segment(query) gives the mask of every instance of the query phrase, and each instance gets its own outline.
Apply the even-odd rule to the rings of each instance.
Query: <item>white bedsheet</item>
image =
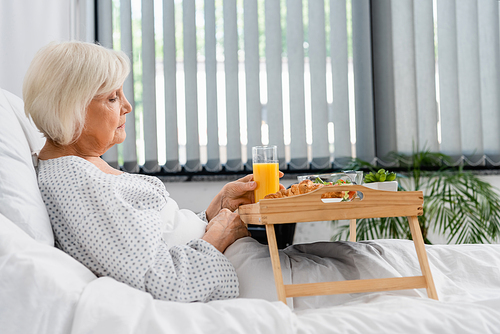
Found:
[[[117,328],[120,333],[138,333],[147,328],[147,333],[159,333],[163,331],[170,333],[500,333],[500,245],[461,245],[457,246],[428,246],[428,253],[440,301],[428,299],[424,290],[399,291],[335,296],[324,302],[333,302],[334,306],[311,309],[299,308],[294,311],[279,302],[268,302],[262,299],[241,299],[208,303],[180,304],[155,301],[146,294],[132,290],[109,279],[98,279],[87,286],[77,308],[73,333],[102,333],[91,329],[96,326],[105,333]],[[418,274],[418,264],[412,242],[395,240],[382,240],[377,242],[355,243],[340,243],[343,251],[335,254],[336,260],[348,263],[350,258],[356,258],[356,268],[362,271],[373,272],[375,267],[383,267],[389,272],[404,275]],[[242,241],[243,247],[256,249],[253,260],[264,250],[258,246],[252,247],[253,241]],[[258,282],[264,273],[253,266],[253,279]],[[298,247],[301,248],[315,248],[317,244]],[[289,257],[293,261],[293,252],[288,251]],[[245,286],[248,295],[251,289]],[[259,296],[263,292],[254,292]]]
[[[185,304],[155,300],[148,294],[129,287],[110,278],[97,278],[72,258],[52,247],[36,242],[0,214],[0,334],[21,333],[239,333],[446,333],[500,333],[500,245],[427,246],[428,254],[440,301],[428,299],[424,290],[419,290],[341,295],[325,301],[334,305],[305,310],[298,297],[294,302],[295,310],[279,302],[272,302],[259,298],[246,298],[224,301]],[[411,241],[382,240],[374,242],[336,244],[337,252],[329,255],[339,268],[339,275],[370,275],[383,272],[394,275],[411,275],[420,274]],[[309,245],[289,249],[284,261],[294,266],[294,252],[308,248],[315,253],[328,248]],[[244,240],[240,243],[249,249],[244,251],[256,250],[255,256],[263,256],[265,248]],[[251,279],[244,280],[244,285],[263,277],[262,272],[255,271]],[[247,297],[252,297],[252,286],[243,286]],[[300,275],[291,275],[292,281],[305,279]]]
[[[128,287],[109,278],[99,278],[87,286],[82,295],[76,311],[72,334],[147,333],[243,333],[266,333],[287,334],[296,332],[295,317],[288,307],[280,302],[271,303],[263,300],[255,299],[237,299],[204,303],[192,303],[188,304],[155,300],[148,294]]]

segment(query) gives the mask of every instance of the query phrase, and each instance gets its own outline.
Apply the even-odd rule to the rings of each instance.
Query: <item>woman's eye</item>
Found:
[[[117,101],[118,98],[116,97],[112,97],[114,98],[110,98],[109,101],[113,103]]]

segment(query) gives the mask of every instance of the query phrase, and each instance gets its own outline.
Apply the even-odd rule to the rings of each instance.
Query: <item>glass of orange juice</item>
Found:
[[[277,155],[277,146],[257,146],[252,148],[253,173],[254,181],[257,183],[257,187],[254,191],[255,202],[258,202],[267,195],[279,191],[279,163]]]

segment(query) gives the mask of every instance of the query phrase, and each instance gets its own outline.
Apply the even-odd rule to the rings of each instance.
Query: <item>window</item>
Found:
[[[106,153],[107,160],[130,171],[137,171],[140,166],[144,172],[236,172],[252,168],[248,158],[252,145],[278,144],[281,169],[291,171],[341,169],[354,157],[385,166],[392,166],[394,162],[387,158],[389,152],[411,153],[415,146],[452,155],[457,163],[465,162],[474,165],[500,165],[500,103],[498,99],[500,87],[498,1],[458,1],[282,0],[278,1],[220,0],[108,0],[98,2],[98,40],[104,45],[124,50],[133,59],[133,75],[125,86],[126,95],[135,103],[135,122],[127,122],[127,141],[116,150]]]

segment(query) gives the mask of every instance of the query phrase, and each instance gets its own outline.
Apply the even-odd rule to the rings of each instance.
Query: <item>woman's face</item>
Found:
[[[105,96],[94,98],[90,103],[87,109],[85,124],[83,131],[77,142],[80,147],[92,151],[96,151],[100,154],[104,153],[111,147],[116,144],[121,143],[125,140],[126,135],[125,130],[126,114],[131,112],[132,108],[125,96],[123,92],[123,87],[121,87]]]

